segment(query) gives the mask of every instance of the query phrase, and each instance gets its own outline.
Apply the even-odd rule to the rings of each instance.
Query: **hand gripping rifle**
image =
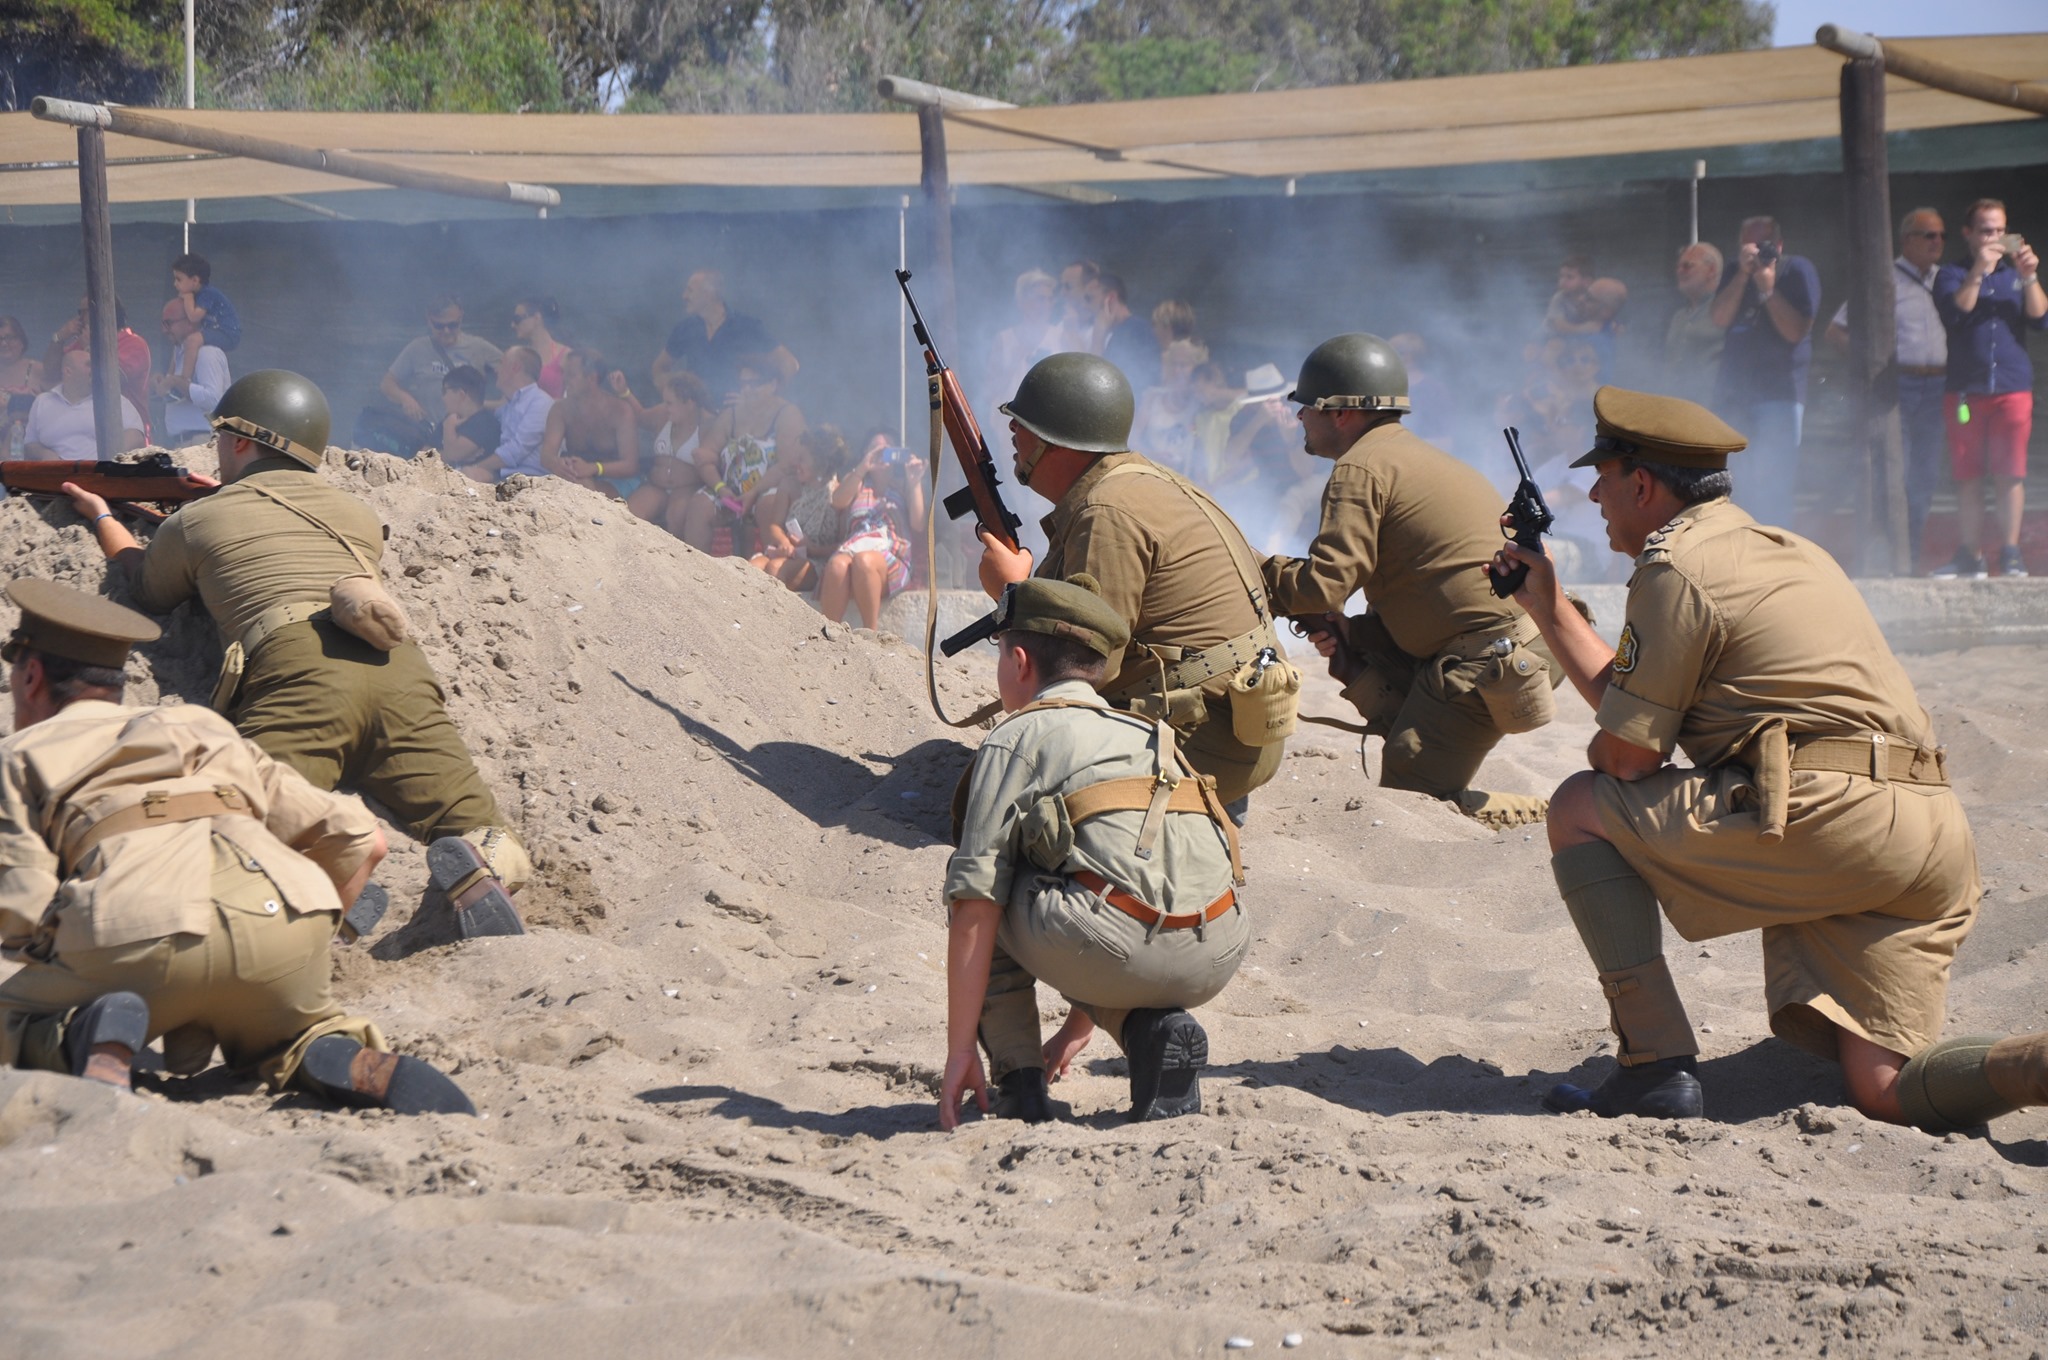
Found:
[[[1533,552],[1542,552],[1541,536],[1550,529],[1555,519],[1533,478],[1520,445],[1518,428],[1508,427],[1503,433],[1519,474],[1518,486],[1508,506],[1507,514],[1512,532],[1507,535],[1516,545]],[[1489,576],[1491,588],[1496,597],[1507,598],[1520,588],[1527,576],[1529,566],[1519,563],[1506,572]]]
[[[166,512],[141,503],[176,504],[212,494],[217,488],[173,464],[170,454],[160,452],[136,461],[49,460],[45,461],[0,461],[0,483],[11,493],[60,496],[67,481],[105,498],[111,507],[157,524],[164,521]]]

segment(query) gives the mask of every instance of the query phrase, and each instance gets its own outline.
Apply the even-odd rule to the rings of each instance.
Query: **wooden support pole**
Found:
[[[437,170],[417,169],[342,150],[327,151],[247,134],[222,131],[207,126],[119,106],[105,106],[37,96],[30,108],[36,118],[245,158],[254,159],[395,187],[542,207],[560,206],[560,194],[551,187],[516,182],[484,180]]]
[[[935,320],[943,335],[939,336],[944,352],[957,352],[958,333],[951,204],[943,109],[934,103],[917,107],[921,158],[921,184],[927,201],[930,256],[930,269],[937,275],[939,288]]]
[[[1834,24],[1824,24],[1816,32],[1816,44],[1855,60],[1874,59],[1884,71],[1922,85],[1982,101],[2048,116],[2048,88],[2036,83],[2023,83],[1926,58],[1897,47],[1887,47],[1869,35]]]
[[[1885,61],[1877,56],[1846,61],[1839,82],[1846,238],[1848,247],[1849,369],[1853,446],[1860,453],[1857,506],[1857,541],[1864,546],[1854,569],[1911,576],[1917,564],[1911,560],[1897,387],[1895,297],[1885,117]]]
[[[99,128],[79,128],[78,136],[81,221],[83,238],[97,457],[112,460],[123,448],[122,398],[118,362],[118,331],[104,137]]]

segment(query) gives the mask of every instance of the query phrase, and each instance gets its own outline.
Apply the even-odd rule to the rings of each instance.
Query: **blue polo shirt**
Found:
[[[1716,407],[1726,413],[1744,413],[1757,404],[1772,402],[1805,402],[1812,347],[1810,331],[1796,343],[1784,340],[1751,283],[1747,285],[1734,319],[1726,330],[1718,379]],[[1777,268],[1776,292],[1801,315],[1812,319],[1818,313],[1820,293],[1818,273],[1806,256],[1782,255]],[[1739,262],[1730,258],[1723,267],[1723,287],[1739,272]]]
[[[2025,342],[2027,330],[2048,329],[2048,316],[2032,320],[2025,316],[2017,272],[2008,261],[2002,261],[1980,284],[1977,305],[1968,313],[1958,310],[1954,298],[1967,277],[1967,267],[1956,263],[1943,266],[1935,278],[1934,299],[1948,336],[1946,391],[1989,395],[2032,390],[2033,373]]]

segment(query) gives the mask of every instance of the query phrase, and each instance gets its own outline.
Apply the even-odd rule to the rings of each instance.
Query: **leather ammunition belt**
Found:
[[[1072,880],[1149,929],[1174,929],[1198,927],[1214,921],[1233,907],[1236,902],[1234,887],[1227,887],[1221,895],[1201,911],[1170,915],[1159,911],[1131,893],[1115,886],[1100,875],[1088,870],[1076,870],[1069,875]]]
[[[1944,752],[1940,748],[1928,749],[1894,735],[1874,732],[1855,736],[1792,736],[1790,742],[1792,749],[1789,764],[1791,770],[1831,771],[1866,776],[1880,783],[1892,781],[1923,785],[1947,786]]]
[[[225,785],[213,789],[174,794],[159,790],[148,791],[137,804],[84,823],[82,831],[68,831],[65,838],[69,849],[60,856],[66,877],[96,847],[109,838],[137,831],[223,816],[255,816],[241,790]]]

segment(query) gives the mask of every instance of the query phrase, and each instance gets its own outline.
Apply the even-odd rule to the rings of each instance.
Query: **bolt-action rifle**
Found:
[[[1534,480],[1520,445],[1518,428],[1508,426],[1503,433],[1519,474],[1519,483],[1506,511],[1510,531],[1507,536],[1520,547],[1535,553],[1542,552],[1541,536],[1551,528],[1555,520]],[[1507,598],[1520,588],[1527,576],[1529,566],[1518,562],[1509,571],[1490,575],[1491,588],[1496,597]]]
[[[112,508],[158,524],[168,516],[161,506],[174,505],[212,494],[218,487],[173,464],[170,454],[160,452],[135,461],[51,460],[43,461],[0,461],[0,484],[13,494],[60,495],[66,482],[104,497]]]

